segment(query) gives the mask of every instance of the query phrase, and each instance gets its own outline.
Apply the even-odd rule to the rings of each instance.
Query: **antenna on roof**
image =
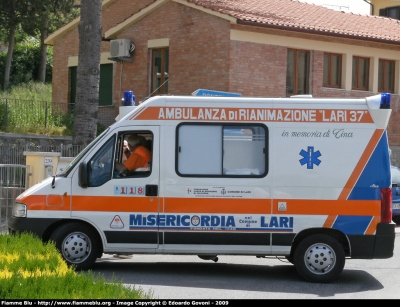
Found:
[[[324,4],[322,6],[336,10],[341,11],[348,11],[350,10],[350,6],[340,5]]]

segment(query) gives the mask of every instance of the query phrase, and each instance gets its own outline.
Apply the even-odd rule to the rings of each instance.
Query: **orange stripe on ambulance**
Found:
[[[13,216],[8,224],[11,232],[28,231],[47,241],[54,241],[64,260],[78,269],[88,269],[104,254],[170,254],[196,255],[203,259],[217,259],[217,255],[244,255],[264,258],[269,256],[286,258],[306,281],[331,282],[343,270],[346,259],[383,259],[393,257],[395,226],[392,220],[390,160],[387,128],[391,113],[389,93],[356,99],[314,98],[305,95],[281,98],[167,96],[154,96],[136,106],[120,108],[119,120],[110,126],[90,144],[62,171],[40,182],[17,197],[12,211]],[[140,159],[137,147],[151,154],[140,168],[129,168],[124,164],[125,140],[132,153],[128,159]]]

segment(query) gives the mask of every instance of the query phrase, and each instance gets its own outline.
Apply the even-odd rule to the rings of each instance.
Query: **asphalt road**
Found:
[[[152,255],[135,255],[130,259],[118,259],[110,255],[106,255],[97,261],[92,270],[95,274],[99,273],[109,280],[113,277],[127,285],[151,294],[156,299],[292,299],[400,299],[400,227],[397,227],[394,257],[387,259],[361,260],[347,260],[345,267],[339,279],[329,284],[318,284],[305,282],[297,273],[293,265],[273,258],[260,259],[252,256],[219,256],[219,262],[206,261],[194,256]]]

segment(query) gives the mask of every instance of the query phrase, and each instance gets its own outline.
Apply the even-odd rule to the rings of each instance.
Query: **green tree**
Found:
[[[37,77],[40,63],[40,41],[32,37],[26,37],[22,42],[18,42],[19,39],[16,39],[16,43],[14,47],[12,63],[10,70],[9,86],[8,91],[13,87],[22,83],[26,83],[30,81],[37,81]],[[46,78],[51,81],[52,73],[52,64],[53,60],[52,53],[52,48],[49,48],[47,53],[46,74]],[[6,52],[0,52],[0,71],[4,72],[6,59],[8,55]],[[0,74],[0,84],[4,84],[4,75]]]
[[[9,86],[10,74],[12,58],[14,50],[16,33],[20,25],[22,20],[26,14],[28,2],[23,0],[0,0],[0,23],[5,32],[1,33],[6,36],[8,45],[8,50],[6,60],[4,76],[3,89],[7,90]]]
[[[38,70],[38,80],[45,83],[47,56],[47,45],[44,44],[44,40],[49,32],[53,31],[62,25],[68,22],[74,18],[79,14],[79,10],[75,4],[77,0],[0,0],[0,23],[2,26],[0,30],[0,40],[8,44],[8,48],[5,66],[3,84],[3,89],[6,90],[10,87],[10,74],[16,40],[18,37],[22,39],[28,35],[39,38],[41,43],[40,48],[40,56],[41,54],[40,66]]]
[[[22,21],[22,27],[25,32],[32,36],[38,37],[40,40],[40,64],[37,79],[41,82],[45,83],[47,55],[47,46],[43,43],[49,32],[55,31],[56,29],[72,20],[79,14],[79,10],[75,4],[76,0],[30,0],[27,12],[27,16]]]
[[[99,83],[100,77],[100,59],[102,35],[102,0],[81,0],[81,11],[80,22],[78,27],[79,35],[79,49],[77,73],[77,83],[75,105],[74,115],[75,119],[73,133],[73,145],[88,145],[96,136],[98,117]]]

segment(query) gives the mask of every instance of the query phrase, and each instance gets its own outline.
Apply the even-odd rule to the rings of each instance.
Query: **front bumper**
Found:
[[[62,219],[48,218],[22,218],[12,217],[8,225],[9,229],[9,233],[26,232],[33,234],[37,236],[42,239],[47,239],[46,235],[49,229],[53,228],[52,226],[56,225]]]

